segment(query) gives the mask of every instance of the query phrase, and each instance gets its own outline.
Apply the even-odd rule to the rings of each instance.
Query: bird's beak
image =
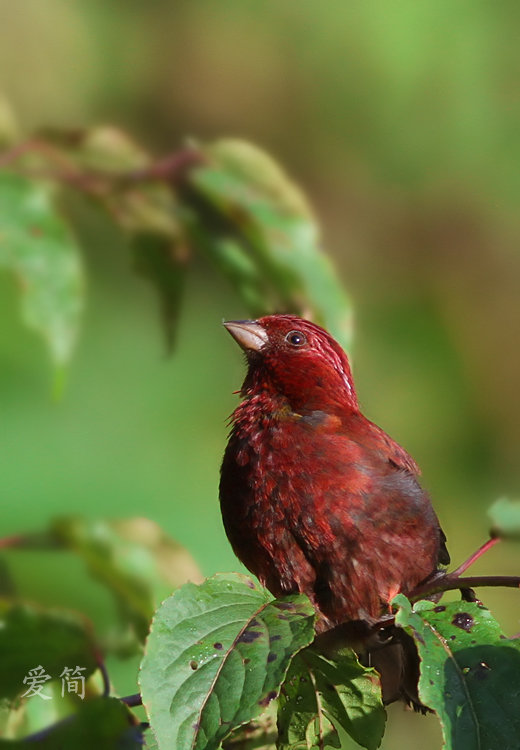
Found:
[[[237,321],[224,321],[223,324],[228,331],[246,353],[249,351],[259,351],[268,343],[268,336],[266,331],[258,322],[251,320],[241,320]]]

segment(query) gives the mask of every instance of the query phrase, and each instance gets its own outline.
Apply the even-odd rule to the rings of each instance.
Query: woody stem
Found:
[[[433,581],[428,582],[418,587],[410,594],[409,599],[413,602],[436,593],[453,590],[477,587],[505,587],[520,588],[520,577],[516,576],[475,576],[461,577],[450,574],[445,576],[440,577]]]

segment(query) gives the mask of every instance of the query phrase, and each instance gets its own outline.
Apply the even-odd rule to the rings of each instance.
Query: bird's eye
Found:
[[[307,339],[305,335],[301,332],[296,330],[293,330],[286,334],[285,339],[290,345],[297,347],[301,347],[307,343]]]

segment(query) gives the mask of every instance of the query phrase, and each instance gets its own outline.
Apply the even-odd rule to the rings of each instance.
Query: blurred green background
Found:
[[[356,328],[353,360],[358,391],[366,414],[405,446],[418,461],[448,537],[453,562],[459,563],[487,537],[486,507],[499,495],[520,495],[520,267],[518,206],[520,195],[519,3],[448,0],[357,2],[210,2],[66,0],[0,0],[0,89],[16,113],[23,136],[42,126],[120,125],[159,155],[177,149],[188,135],[203,139],[239,135],[269,150],[305,189],[323,226],[324,240],[355,303]],[[0,275],[0,441],[2,534],[39,529],[55,514],[80,512],[92,517],[148,515],[193,552],[205,574],[240,569],[223,533],[217,499],[218,468],[243,369],[238,349],[220,327],[221,318],[244,317],[245,311],[231,290],[204,261],[195,259],[189,270],[175,353],[165,358],[154,291],[133,274],[127,251],[112,230],[85,210],[79,218],[89,289],[83,333],[62,400],[51,400],[51,372],[43,346],[18,320],[18,293],[12,278]],[[93,582],[77,587],[78,567],[59,556],[46,561],[22,552],[9,554],[19,583],[33,598],[87,609],[98,622],[108,621],[109,599]],[[440,745],[436,720],[408,715],[394,705],[384,749]],[[510,634],[519,630],[520,608],[516,592],[481,592]],[[517,549],[503,544],[475,567],[475,572],[518,573]],[[120,693],[135,693],[135,661],[108,665]]]

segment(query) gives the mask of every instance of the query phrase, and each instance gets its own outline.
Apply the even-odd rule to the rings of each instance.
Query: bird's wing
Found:
[[[368,449],[381,454],[392,464],[398,468],[403,469],[414,475],[418,475],[421,473],[419,467],[412,457],[382,429],[372,422],[368,420],[360,414],[355,414],[349,419],[353,423],[347,427],[350,435],[354,436],[354,440]]]
[[[354,425],[355,440],[364,446],[381,454],[396,468],[407,471],[416,476],[420,474],[420,469],[412,457],[397,443],[379,427],[365,418],[361,415],[356,415],[356,421]],[[447,566],[450,562],[450,557],[446,543],[446,536],[439,524],[439,541],[438,564]]]

